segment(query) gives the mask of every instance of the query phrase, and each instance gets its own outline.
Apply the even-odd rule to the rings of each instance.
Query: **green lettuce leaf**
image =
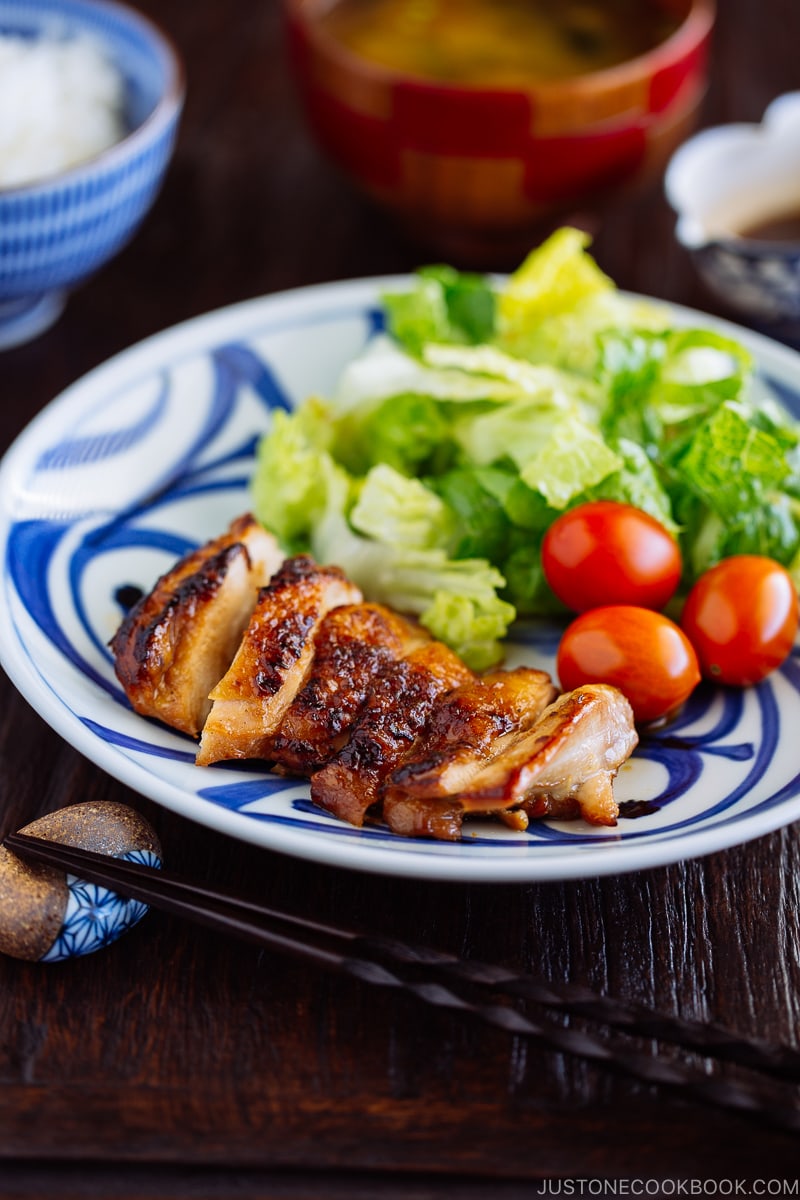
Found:
[[[623,460],[605,441],[597,429],[575,415],[561,416],[553,426],[536,453],[525,464],[520,472],[521,480],[531,488],[541,493],[552,508],[562,510],[585,491],[623,467]]]
[[[558,419],[573,412],[572,405],[562,408],[558,402],[527,400],[518,403],[498,406],[489,411],[473,411],[457,415],[453,422],[452,433],[464,463],[485,467],[497,464],[514,464],[519,469],[536,456]]]
[[[752,371],[752,359],[748,352],[736,343],[712,331],[694,329],[659,331],[635,329],[606,331],[599,335],[599,373],[607,394],[607,406],[600,425],[607,437],[624,437],[642,444],[654,458],[671,443],[684,441],[703,420],[725,401],[740,398],[745,394]]]
[[[541,540],[531,539],[516,546],[504,563],[502,568],[506,583],[505,597],[514,607],[520,618],[564,614],[567,610],[551,590],[544,575],[540,554]]]
[[[696,431],[691,441],[670,464],[674,478],[700,498],[721,517],[731,519],[766,500],[771,490],[777,490],[791,471],[782,439],[754,424],[746,408],[733,402],[726,402],[718,407],[714,412]]]
[[[278,413],[260,444],[252,487],[255,512],[289,552],[310,551],[321,561],[340,564],[372,599],[416,615],[439,637],[481,668],[497,661],[508,624],[517,612],[526,616],[564,611],[543,578],[541,539],[558,514],[587,500],[609,499],[638,506],[680,539],[688,585],[707,567],[731,553],[770,554],[800,577],[800,425],[767,395],[746,348],[714,330],[675,328],[671,316],[657,304],[620,293],[587,251],[587,235],[566,227],[544,241],[505,282],[439,265],[420,270],[407,291],[383,297],[387,326],[346,369],[329,399],[310,398],[293,414]]]
[[[792,562],[800,544],[800,501],[790,493],[795,481],[795,456],[798,434],[785,421],[775,422],[768,412],[754,413],[744,404],[729,400],[718,407],[695,431],[691,439],[670,459],[668,485],[676,518],[683,525],[682,543],[689,582],[720,559],[734,554],[747,553],[767,555],[786,565]]]
[[[605,499],[631,505],[646,512],[657,520],[671,533],[676,534],[680,528],[674,519],[670,496],[655,466],[642,446],[626,438],[620,438],[609,443],[621,462],[620,468],[604,478],[597,486],[587,490],[585,500]]]
[[[496,568],[483,559],[452,560],[442,548],[417,548],[388,544],[362,535],[353,530],[341,509],[334,506],[319,521],[312,538],[312,550],[318,561],[337,563],[372,600],[387,604],[402,612],[417,615],[433,634],[452,648],[474,669],[481,670],[502,660],[502,641],[516,616],[515,608],[500,596],[506,580]]]
[[[490,468],[465,468],[450,471],[428,481],[430,485],[445,502],[451,517],[451,553],[454,558],[485,558],[495,563],[502,560],[506,552],[511,526],[504,504],[505,496],[515,480],[512,473]]]
[[[415,475],[441,469],[456,456],[457,446],[451,436],[452,422],[448,414],[448,406],[428,395],[413,393],[403,393],[346,413],[331,423],[331,450],[338,461],[355,475],[364,475],[373,464],[384,463],[407,475]]]
[[[411,353],[418,356],[426,344],[438,342],[471,343],[488,342],[493,335],[495,320],[495,297],[493,288],[485,276],[457,271],[450,266],[430,266],[416,272],[414,287],[405,293],[384,293],[382,300],[389,330],[395,339]]]
[[[485,671],[503,660],[503,642],[509,626],[516,616],[516,611],[512,605],[498,598],[493,586],[491,595],[479,582],[480,576],[476,570],[468,577],[458,576],[458,591],[435,589],[433,601],[421,616],[421,623],[426,626],[434,637],[449,644],[474,671]]]
[[[599,337],[605,330],[662,329],[668,324],[666,312],[654,303],[621,294],[588,253],[589,235],[568,227],[557,231],[530,255],[499,291],[496,344],[508,352],[538,363],[549,363],[587,377],[595,375],[600,357]]]
[[[410,394],[429,397],[439,401],[454,403],[513,401],[521,395],[519,386],[503,379],[443,366],[430,366],[407,353],[384,336],[378,336],[372,340],[364,352],[344,370],[331,402],[331,408],[337,417],[355,413],[361,416],[382,401],[398,396]]]
[[[503,334],[510,338],[555,315],[572,310],[587,297],[613,290],[614,285],[585,251],[591,240],[588,234],[574,228],[565,227],[558,230],[530,254],[510,278],[500,294],[498,305],[498,319]]]
[[[350,513],[350,523],[356,531],[386,544],[414,548],[428,548],[434,546],[446,546],[452,538],[453,518],[447,505],[436,492],[432,491],[419,480],[406,477],[386,464],[379,464],[369,470],[360,486],[358,498]]]
[[[291,414],[278,410],[273,413],[271,429],[259,442],[255,470],[250,485],[254,513],[265,527],[273,532],[288,554],[308,551],[312,531],[329,505],[331,492],[345,499],[349,492],[349,476],[336,463],[327,449],[329,427],[328,410],[322,402],[312,398]]]

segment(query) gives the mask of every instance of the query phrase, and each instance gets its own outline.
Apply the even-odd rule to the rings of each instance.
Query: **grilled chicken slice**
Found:
[[[312,661],[315,635],[324,616],[339,605],[361,603],[362,594],[337,567],[321,567],[305,555],[287,559],[262,591],[229,670],[211,691],[212,707],[202,732],[196,763],[203,765],[222,760],[265,757],[271,739],[306,678]]]
[[[310,775],[330,761],[346,740],[348,732],[364,705],[375,678],[388,670],[401,659],[431,641],[430,635],[420,626],[377,604],[344,605],[331,611],[321,623],[314,642],[314,658],[308,678],[288,709],[269,747],[264,746],[264,755],[287,774]]]
[[[556,690],[548,673],[521,666],[514,670],[498,670],[455,689],[434,706],[424,733],[417,742],[412,755],[390,775],[383,788],[383,817],[393,831],[409,836],[437,836],[433,828],[428,828],[430,815],[438,810],[428,802],[459,794],[509,740],[509,736],[529,729],[556,696]]]
[[[227,532],[184,557],[129,611],[110,643],[116,673],[135,711],[192,735],[198,735],[210,709],[209,692],[228,669],[261,589],[284,560],[276,539],[259,525],[251,515],[245,514],[232,523]]]
[[[529,817],[583,818],[594,825],[615,825],[619,811],[613,794],[612,779],[638,743],[630,705],[620,691],[607,685],[587,685],[559,697],[529,730],[506,735],[495,744],[489,761],[456,796],[427,799],[428,814],[406,830],[395,823],[398,832],[412,832],[453,840],[460,836],[463,817],[468,813],[500,816],[515,828],[525,828]]]
[[[379,798],[382,783],[411,750],[437,701],[454,688],[475,679],[473,672],[444,644],[433,641],[412,653],[376,679],[361,713],[352,729],[349,740],[327,765],[311,777],[311,796],[314,801],[335,815],[360,827],[368,810]]]

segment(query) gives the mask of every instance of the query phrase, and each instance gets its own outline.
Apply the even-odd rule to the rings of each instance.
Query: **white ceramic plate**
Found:
[[[115,679],[107,647],[132,589],[146,590],[188,548],[222,531],[231,518],[250,507],[248,488],[255,441],[269,424],[271,407],[290,405],[314,391],[329,393],[338,375],[379,325],[377,298],[381,289],[403,287],[405,279],[382,279],[315,287],[246,303],[187,323],[127,351],[81,380],[46,408],[13,445],[0,465],[0,531],[4,545],[0,607],[0,660],[16,686],[51,726],[92,761],[132,788],[188,818],[253,844],[331,865],[419,878],[503,882],[575,878],[628,871],[697,856],[760,836],[800,817],[800,663],[796,654],[766,682],[745,692],[699,688],[679,720],[644,741],[615,783],[619,800],[639,803],[640,816],[625,816],[614,830],[594,829],[582,823],[540,823],[523,835],[487,821],[468,824],[461,843],[401,839],[378,825],[355,830],[311,805],[307,785],[254,769],[194,766],[192,740],[132,713]],[[756,352],[761,382],[800,415],[800,357],[780,345],[703,315],[675,308],[675,321],[723,328]],[[508,659],[552,669],[557,633],[550,626],[519,629]]]

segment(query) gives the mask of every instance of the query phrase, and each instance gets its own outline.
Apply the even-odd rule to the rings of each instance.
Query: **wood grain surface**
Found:
[[[548,1179],[633,1177],[662,1180],[797,1179],[800,1141],[745,1118],[693,1104],[421,1005],[337,978],[151,913],[129,936],[93,958],[47,967],[0,959],[0,1198],[29,1196],[528,1197]],[[459,885],[388,879],[309,864],[250,847],[194,825],[137,797],[60,741],[3,677],[0,681],[0,830],[13,831],[45,812],[81,800],[117,800],[137,806],[158,829],[171,868],[298,911],[425,941],[448,951],[585,983],[689,1017],[714,1018],[744,1031],[797,1044],[800,1009],[800,832],[796,827],[697,861],[623,877],[536,886]],[[5,446],[48,401],[92,367],[146,335],[220,305],[298,285],[409,270],[426,256],[362,199],[320,155],[307,134],[289,78],[276,0],[140,0],[175,38],[186,60],[190,90],[178,150],[163,193],[134,244],[71,298],[61,322],[37,342],[0,355],[0,445]],[[799,84],[800,6],[797,0],[721,0],[704,123],[758,119],[771,99]],[[658,185],[612,209],[596,233],[595,256],[621,287],[721,313],[699,286],[672,233],[674,220]]]

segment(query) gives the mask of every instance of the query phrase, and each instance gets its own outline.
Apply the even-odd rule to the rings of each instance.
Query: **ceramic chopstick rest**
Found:
[[[31,961],[52,962],[91,953],[115,941],[145,915],[148,906],[49,867],[28,864],[0,845],[0,953]],[[161,845],[153,829],[139,813],[125,805],[107,802],[86,802],[45,815],[26,826],[19,832],[157,867],[162,865]]]

